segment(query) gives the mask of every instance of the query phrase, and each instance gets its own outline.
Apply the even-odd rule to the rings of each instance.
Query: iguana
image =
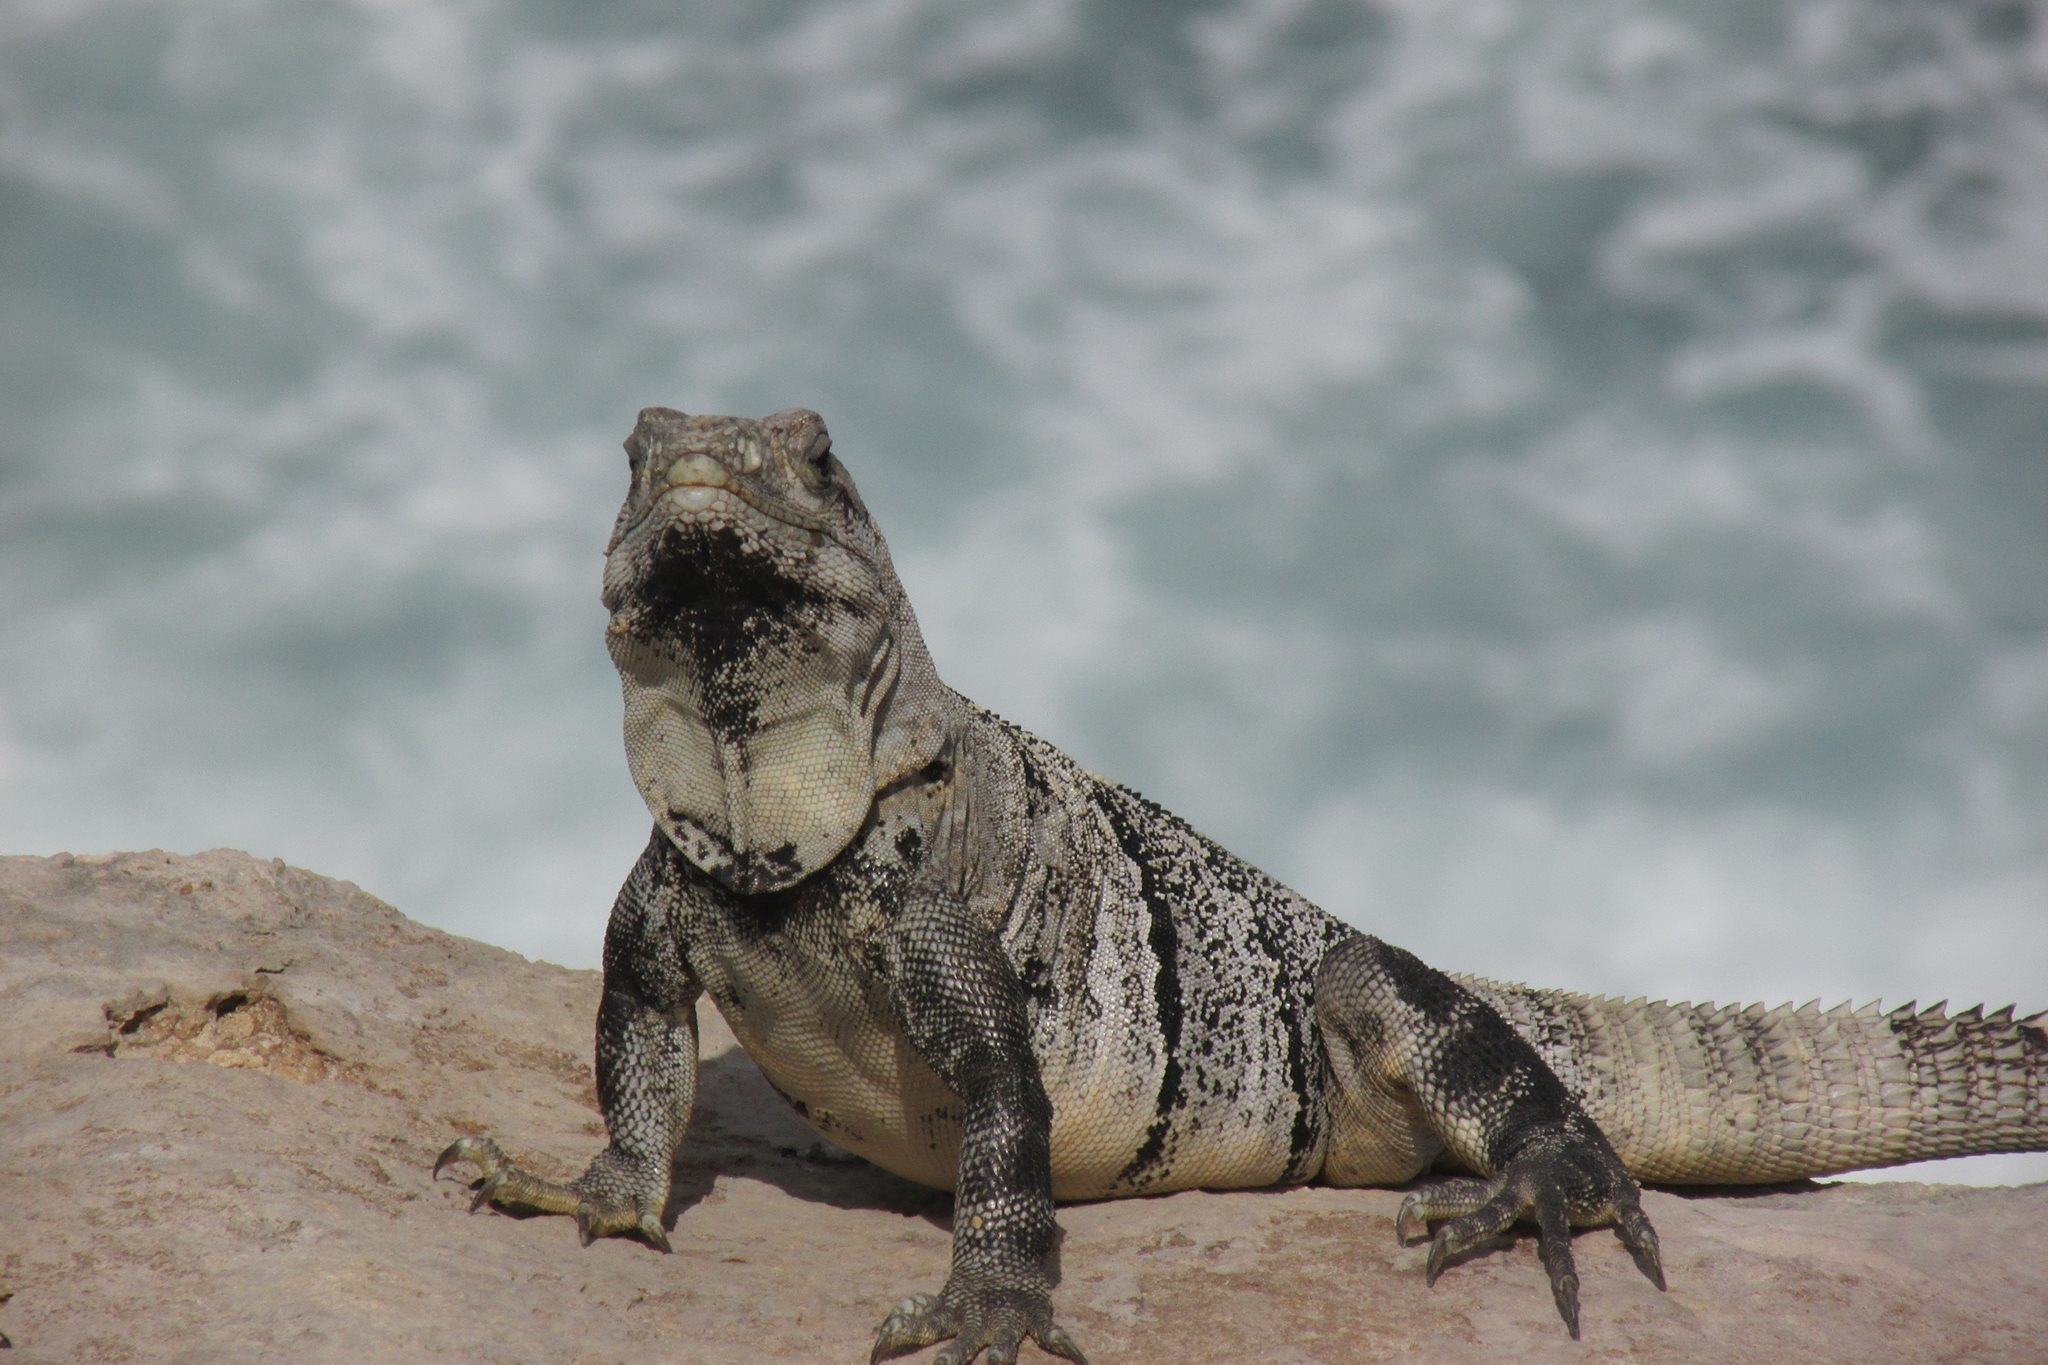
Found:
[[[662,1216],[695,1097],[698,997],[707,992],[772,1085],[829,1140],[903,1177],[955,1192],[951,1272],[939,1292],[904,1298],[879,1326],[873,1361],[950,1339],[938,1362],[1013,1361],[1025,1337],[1074,1362],[1084,1356],[1051,1309],[1054,1201],[1305,1182],[1396,1184],[1443,1166],[1469,1173],[1409,1193],[1395,1223],[1403,1239],[1434,1233],[1425,1275],[1434,1284],[1449,1255],[1531,1219],[1559,1313],[1580,1334],[1570,1228],[1612,1225],[1646,1277],[1664,1286],[1658,1242],[1636,1184],[1770,1182],[1949,1155],[2048,1149],[2048,1014],[1692,1006],[1597,998],[1449,975],[1337,920],[1162,809],[947,688],[938,677],[884,543],[816,413],[794,409],[755,421],[647,408],[627,440],[631,482],[605,557],[606,640],[623,684],[627,759],[655,826],[616,900],[605,939],[595,1064],[610,1142],[579,1179],[561,1185],[521,1170],[490,1137],[462,1137],[435,1164],[471,1161],[482,1174],[474,1202],[573,1214],[583,1239],[631,1232],[668,1251]]]

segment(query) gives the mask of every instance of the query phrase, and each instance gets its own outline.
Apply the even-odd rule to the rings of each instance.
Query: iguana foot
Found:
[[[1426,1264],[1426,1281],[1433,1286],[1449,1258],[1526,1217],[1538,1226],[1540,1255],[1551,1282],[1554,1301],[1574,1340],[1580,1337],[1577,1278],[1570,1243],[1570,1228],[1612,1225],[1644,1275],[1662,1291],[1666,1286],[1657,1237],[1640,1204],[1638,1187],[1602,1138],[1589,1139],[1576,1123],[1532,1139],[1493,1179],[1455,1178],[1409,1194],[1395,1220],[1397,1235],[1407,1242],[1427,1234],[1428,1221],[1448,1219],[1435,1233]]]
[[[566,1185],[536,1176],[510,1162],[492,1138],[463,1137],[448,1147],[437,1159],[432,1172],[435,1179],[449,1164],[466,1160],[476,1165],[481,1175],[470,1207],[472,1212],[488,1203],[497,1206],[574,1215],[583,1245],[597,1237],[633,1231],[665,1254],[672,1250],[661,1220],[668,1185],[667,1172],[651,1172],[644,1163],[608,1150],[598,1155],[584,1175]]]
[[[902,1300],[880,1326],[869,1365],[951,1337],[952,1341],[929,1365],[968,1365],[986,1348],[988,1365],[1014,1365],[1023,1339],[1028,1336],[1053,1355],[1085,1365],[1086,1359],[1068,1332],[1053,1322],[1049,1294],[1038,1286],[982,1285],[960,1290],[956,1276],[939,1295],[920,1294]]]

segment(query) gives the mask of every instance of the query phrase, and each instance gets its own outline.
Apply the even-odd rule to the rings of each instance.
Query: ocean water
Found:
[[[356,880],[422,920],[567,963],[595,963],[607,906],[646,829],[622,762],[595,587],[634,410],[819,408],[887,531],[942,671],[957,687],[1160,800],[1339,913],[1442,966],[1575,988],[1685,998],[2048,1001],[2048,5],[2028,3],[1280,0],[611,4],[12,0],[0,38],[0,849],[246,848]],[[1947,1169],[1974,1178],[2048,1174],[2022,1161]]]

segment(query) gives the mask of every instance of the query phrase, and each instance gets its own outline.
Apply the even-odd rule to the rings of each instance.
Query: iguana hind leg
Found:
[[[1656,1236],[1640,1206],[1638,1189],[1603,1134],[1533,1048],[1481,998],[1402,950],[1360,934],[1332,948],[1317,972],[1316,1007],[1332,1077],[1331,1136],[1323,1174],[1335,1184],[1394,1183],[1419,1175],[1444,1150],[1483,1178],[1450,1180],[1411,1194],[1401,1208],[1396,1231],[1405,1238],[1423,1233],[1430,1221],[1444,1220],[1431,1247],[1426,1274],[1432,1285],[1449,1257],[1525,1218],[1535,1222],[1555,1302],[1573,1337],[1579,1336],[1576,1272],[1570,1246],[1570,1227],[1613,1225],[1645,1275],[1661,1289],[1664,1283]]]

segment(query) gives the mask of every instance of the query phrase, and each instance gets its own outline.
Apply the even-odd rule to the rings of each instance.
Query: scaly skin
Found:
[[[435,1167],[467,1160],[483,1174],[475,1201],[573,1214],[584,1237],[633,1232],[666,1251],[661,1215],[695,1095],[697,998],[707,993],[772,1083],[824,1136],[898,1174],[956,1192],[952,1269],[940,1292],[904,1298],[881,1323],[873,1360],[946,1341],[935,1362],[1013,1361],[1024,1339],[1074,1361],[1082,1353],[1052,1315],[1054,1200],[1303,1182],[1402,1183],[1443,1162],[1473,1173],[1411,1194],[1396,1224],[1404,1238],[1437,1227],[1426,1270],[1522,1218],[1534,1222],[1557,1308],[1575,1337],[1580,1329],[1570,1227],[1612,1225],[1649,1279],[1664,1284],[1657,1242],[1635,1183],[1773,1181],[1940,1155],[2048,1149],[2048,1045],[2041,1016],[1737,1010],[1600,1000],[1448,976],[1339,922],[1164,811],[954,693],[939,680],[881,538],[814,413],[796,410],[755,421],[646,409],[627,444],[632,480],[605,562],[606,637],[624,686],[627,759],[656,827],[614,904],[596,1041],[600,1099],[612,1141],[581,1178],[564,1186],[525,1173],[488,1138],[457,1141]]]

